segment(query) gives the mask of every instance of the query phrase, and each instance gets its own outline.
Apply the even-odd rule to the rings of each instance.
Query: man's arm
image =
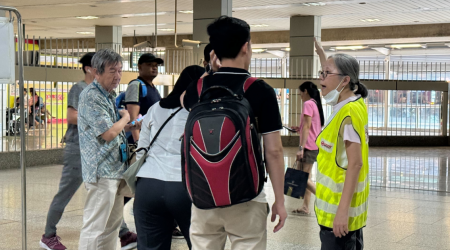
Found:
[[[126,107],[130,115],[130,121],[132,121],[136,120],[139,114],[140,108],[139,102],[140,90],[140,82],[136,80],[130,83],[126,91],[125,98]],[[139,130],[134,130],[133,129],[132,134],[134,141],[138,141],[140,132]]]
[[[112,127],[101,135],[102,139],[106,141],[106,142],[110,142],[114,140],[124,129],[127,124],[130,120],[130,118],[129,114],[127,110],[121,110],[119,111],[121,118],[118,122],[114,123]]]
[[[78,111],[72,107],[68,107],[67,112],[67,122],[70,124],[77,125],[78,121],[77,123],[78,117]]]
[[[130,117],[130,121],[132,121],[136,120],[139,114],[140,108],[140,106],[136,104],[126,104],[126,107],[129,113]],[[140,131],[138,130],[134,130],[130,133],[132,133],[133,138],[135,142],[138,141],[140,136],[139,137]]]
[[[279,231],[284,225],[287,215],[286,210],[284,204],[284,164],[283,149],[281,140],[281,136],[279,131],[266,134],[264,134],[263,137],[264,146],[265,150],[266,166],[273,188],[275,196],[275,202],[272,208],[272,216],[271,220],[274,222],[277,214],[279,217],[279,222],[275,228],[274,227],[274,232]]]

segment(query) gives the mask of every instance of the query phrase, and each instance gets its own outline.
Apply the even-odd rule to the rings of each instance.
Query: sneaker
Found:
[[[128,233],[120,238],[121,246],[121,250],[125,250],[134,249],[137,247],[137,234],[130,232],[128,232]]]
[[[183,239],[184,237],[184,236],[181,232],[181,231],[176,228],[173,230],[172,237],[174,239]]]
[[[47,250],[66,250],[67,248],[60,242],[61,238],[60,237],[56,235],[52,237],[48,238],[47,238],[43,235],[41,240],[40,243],[40,247]]]

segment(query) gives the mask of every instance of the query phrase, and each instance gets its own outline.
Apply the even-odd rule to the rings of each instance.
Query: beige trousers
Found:
[[[84,209],[83,220],[83,226],[80,233],[79,250],[112,250],[116,249],[120,226],[123,218],[124,197],[118,194],[118,191],[121,180],[109,179],[100,178],[97,183],[85,183],[85,187],[87,190],[87,197]]]
[[[224,208],[217,208],[209,210],[205,210],[199,209],[193,206],[192,211],[190,234],[192,245],[192,250],[223,250],[228,236],[231,242],[231,250],[265,250],[267,241],[267,225],[268,207],[267,203],[262,203],[252,201]]]

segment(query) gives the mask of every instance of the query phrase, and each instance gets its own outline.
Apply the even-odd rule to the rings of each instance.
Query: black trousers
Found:
[[[361,250],[364,248],[363,239],[363,230],[362,228],[358,230],[349,232],[350,233],[341,238],[336,237],[331,229],[326,227],[321,227],[320,236],[321,244],[322,242],[321,250]]]
[[[183,182],[169,182],[147,178],[139,178],[136,185],[136,189],[134,205],[134,210],[135,222],[138,238],[138,250],[171,250],[172,233],[174,228],[174,219],[179,226],[181,231],[185,238],[190,250],[191,244],[189,236],[189,232],[191,216],[191,209],[192,203],[182,183]]]

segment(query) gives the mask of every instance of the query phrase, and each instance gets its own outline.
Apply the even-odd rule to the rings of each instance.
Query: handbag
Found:
[[[130,157],[130,159],[132,159],[136,153],[145,150],[145,152],[143,156],[138,160],[132,164],[130,166],[123,174],[123,178],[125,181],[130,190],[131,194],[135,195],[136,187],[136,183],[137,179],[136,176],[139,171],[144,163],[145,163],[149,151],[152,146],[156,140],[162,130],[167,124],[182,108],[181,106],[180,108],[170,115],[160,128],[155,135],[147,148],[140,148],[135,151]]]
[[[287,169],[285,176],[284,189],[284,195],[299,199],[304,197],[306,191],[308,179],[309,177],[309,173],[303,171],[303,161],[296,161],[295,162],[293,166],[293,167]],[[298,169],[298,165],[299,165],[301,169]],[[297,164],[297,162],[299,162],[299,164]]]

